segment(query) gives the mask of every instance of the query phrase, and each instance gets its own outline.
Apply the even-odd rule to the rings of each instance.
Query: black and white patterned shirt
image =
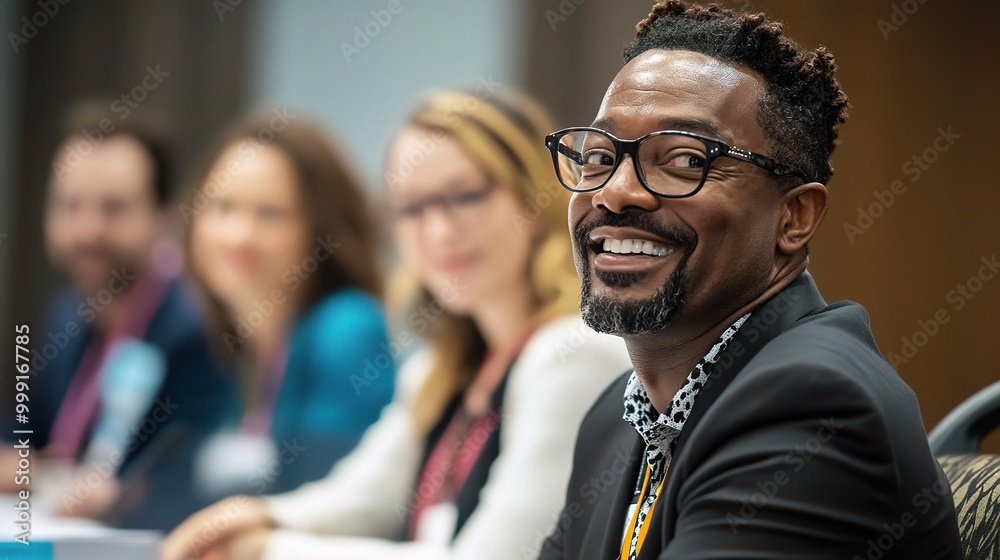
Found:
[[[623,418],[631,424],[643,439],[646,445],[645,458],[651,472],[648,486],[649,492],[642,504],[638,504],[639,513],[637,522],[630,536],[624,534],[632,517],[631,508],[623,532],[623,539],[630,538],[628,560],[635,560],[638,540],[641,528],[658,496],[659,488],[669,467],[676,440],[683,428],[693,407],[694,401],[708,378],[705,367],[716,362],[722,352],[751,314],[747,313],[731,325],[689,374],[685,385],[681,387],[672,399],[670,409],[661,414],[653,406],[644,387],[634,371],[629,379],[624,397],[625,411]],[[642,469],[637,484],[636,495],[640,493],[646,469]]]

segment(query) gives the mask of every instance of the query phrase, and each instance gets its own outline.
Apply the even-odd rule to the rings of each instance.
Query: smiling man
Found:
[[[586,322],[597,330],[624,337],[635,369],[605,391],[582,425],[564,511],[541,551],[542,560],[762,558],[958,559],[962,557],[949,485],[929,450],[915,396],[877,350],[865,310],[853,302],[825,303],[808,272],[808,245],[827,211],[830,158],[848,103],[834,76],[835,65],[829,52],[803,50],[763,16],[672,1],[657,4],[625,52],[625,66],[610,85],[592,126],[559,130],[546,138],[560,182],[574,193],[569,214]]]

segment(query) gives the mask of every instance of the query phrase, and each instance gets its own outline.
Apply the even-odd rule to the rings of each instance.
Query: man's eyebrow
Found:
[[[657,121],[657,130],[678,130],[690,132],[718,139],[721,139],[722,134],[717,125],[709,120],[697,118],[667,117]],[[617,127],[614,122],[608,119],[598,119],[591,124],[591,127],[606,131],[614,134]]]
[[[672,117],[659,120],[658,125],[661,130],[680,130],[703,135],[718,139],[721,137],[721,132],[715,123],[705,119],[693,118],[685,118]]]
[[[589,127],[603,130],[609,132],[614,133],[615,126],[613,122],[607,119],[598,119],[593,122]]]

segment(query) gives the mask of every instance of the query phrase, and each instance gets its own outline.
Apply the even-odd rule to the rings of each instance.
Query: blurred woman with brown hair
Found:
[[[391,144],[385,167],[394,236],[405,267],[394,286],[409,304],[404,316],[408,327],[427,341],[427,347],[409,358],[400,370],[398,395],[356,450],[323,479],[287,494],[262,499],[234,498],[203,511],[187,521],[164,543],[164,558],[174,560],[206,554],[229,559],[271,558],[432,559],[506,560],[537,549],[555,521],[564,498],[575,437],[581,419],[598,394],[630,365],[621,339],[594,333],[579,320],[579,281],[574,268],[566,223],[568,193],[555,182],[541,138],[553,125],[535,102],[507,90],[487,95],[457,92],[435,94],[416,110]],[[233,512],[221,533],[211,523],[227,511]],[[402,334],[393,344],[406,345]]]
[[[387,340],[373,230],[360,184],[348,170],[342,150],[319,128],[303,118],[265,112],[239,121],[222,141],[189,204],[180,207],[188,226],[186,243],[190,272],[207,298],[219,354],[236,364],[242,396],[231,412],[231,429],[209,440],[197,457],[195,476],[204,494],[217,498],[234,493],[261,493],[288,490],[325,475],[333,464],[352,449],[392,397],[395,379],[394,361],[385,349]]]

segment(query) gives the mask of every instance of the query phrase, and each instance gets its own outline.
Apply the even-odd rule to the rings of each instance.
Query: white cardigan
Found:
[[[491,467],[477,507],[449,547],[418,542],[398,542],[387,540],[403,533],[412,491],[424,451],[424,440],[415,436],[412,426],[414,400],[429,369],[429,356],[425,350],[408,359],[399,370],[396,396],[351,454],[339,462],[326,477],[289,493],[264,498],[268,509],[278,527],[268,544],[265,560],[385,560],[506,560],[536,557],[544,538],[554,526],[565,498],[579,423],[598,395],[616,378],[631,367],[622,339],[593,332],[577,317],[567,317],[545,324],[530,338],[513,367],[505,389],[501,452]]]

